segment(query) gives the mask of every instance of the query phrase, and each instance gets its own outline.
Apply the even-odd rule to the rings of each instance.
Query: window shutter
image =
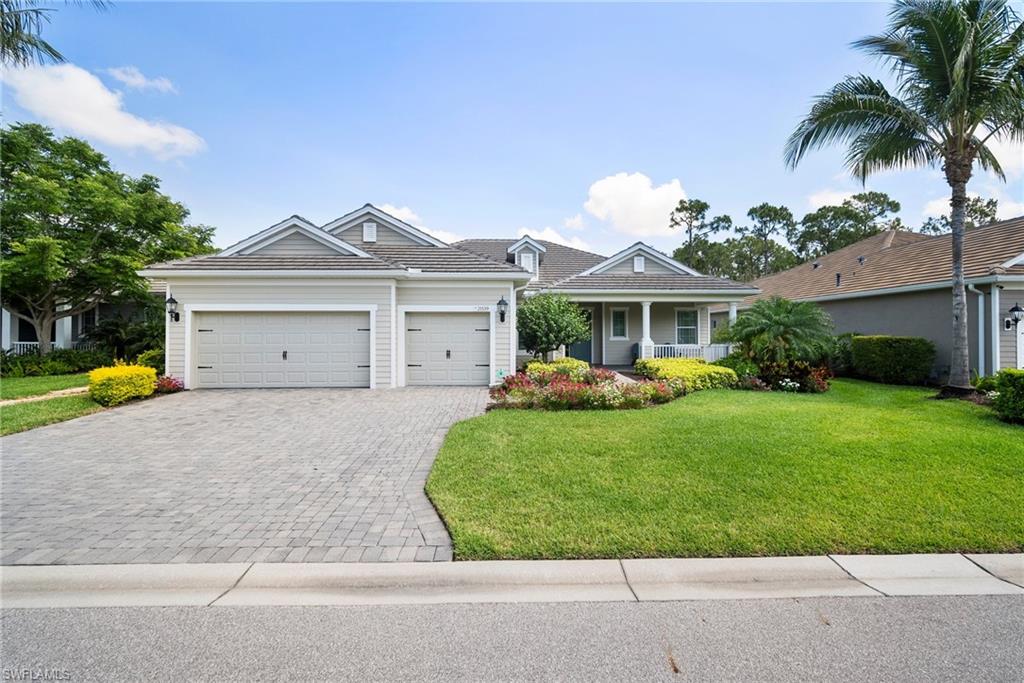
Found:
[[[363,242],[377,242],[377,227],[376,223],[368,222],[363,224]]]

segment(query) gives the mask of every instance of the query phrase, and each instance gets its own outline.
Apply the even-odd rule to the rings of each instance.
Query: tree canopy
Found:
[[[80,139],[55,136],[51,130],[38,124],[19,124],[0,131],[0,145],[4,152],[0,164],[0,252],[3,283],[0,301],[15,317],[29,321],[35,328],[42,352],[49,351],[53,321],[88,310],[101,301],[145,299],[147,292],[146,281],[135,272],[151,262],[212,252],[213,227],[187,224],[188,209],[159,191],[159,179],[148,174],[136,179],[113,170],[105,156]]]
[[[574,302],[564,295],[541,293],[526,299],[517,309],[517,329],[520,345],[535,356],[556,350],[560,347],[591,339],[591,324],[588,314]]]

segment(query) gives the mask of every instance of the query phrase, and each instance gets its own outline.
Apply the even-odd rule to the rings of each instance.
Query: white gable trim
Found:
[[[1009,268],[1018,265],[1024,264],[1024,252],[1018,255],[1001,264],[1001,268]]]
[[[674,260],[642,242],[638,242],[595,266],[573,277],[601,273],[630,258],[635,255],[643,255],[679,273],[698,276],[702,274]]]
[[[388,227],[407,236],[420,244],[443,247],[448,245],[442,241],[384,212],[370,204],[366,204],[362,207],[322,226],[323,230],[333,234],[361,224],[362,217],[368,214],[382,222]]]
[[[507,253],[515,253],[525,246],[529,246],[539,253],[545,253],[546,249],[542,244],[532,238],[528,235],[526,235],[508,247]]]
[[[299,233],[335,250],[344,255],[371,257],[367,253],[322,230],[311,223],[297,216],[293,216],[221,251],[218,256],[227,256],[250,253],[254,250],[264,247],[292,234]]]

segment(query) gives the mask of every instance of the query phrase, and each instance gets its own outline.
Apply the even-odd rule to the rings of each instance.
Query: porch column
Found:
[[[71,348],[71,317],[67,316],[57,320],[55,323],[56,328],[55,333],[54,345],[58,348]],[[67,305],[61,308],[66,309]]]
[[[736,321],[737,315],[737,302],[730,302],[729,305],[728,315],[728,319],[730,326]]]
[[[0,325],[2,325],[2,341],[0,341],[0,349],[7,351],[12,347],[12,330],[11,328],[13,317],[7,309],[2,309],[2,320],[0,320]]]
[[[999,372],[1001,368],[1000,347],[1000,338],[1002,334],[1002,323],[1000,305],[1000,288],[997,284],[993,284],[990,294],[990,301],[992,324],[991,355],[990,366],[992,375]],[[979,324],[983,321],[979,320]]]
[[[653,342],[650,335],[650,314],[651,302],[641,302],[642,310],[642,338],[640,343],[641,349],[640,358],[646,358],[653,356]]]

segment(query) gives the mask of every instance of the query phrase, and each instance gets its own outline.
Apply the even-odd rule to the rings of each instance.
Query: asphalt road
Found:
[[[296,679],[413,680],[435,678],[467,680],[554,679],[564,680],[653,679],[676,680],[919,680],[1020,681],[1024,665],[1024,598],[1007,596],[907,598],[842,598],[654,603],[593,603],[342,607],[136,608],[9,610],[0,613],[0,656],[4,681],[26,670],[79,679],[129,680]]]

